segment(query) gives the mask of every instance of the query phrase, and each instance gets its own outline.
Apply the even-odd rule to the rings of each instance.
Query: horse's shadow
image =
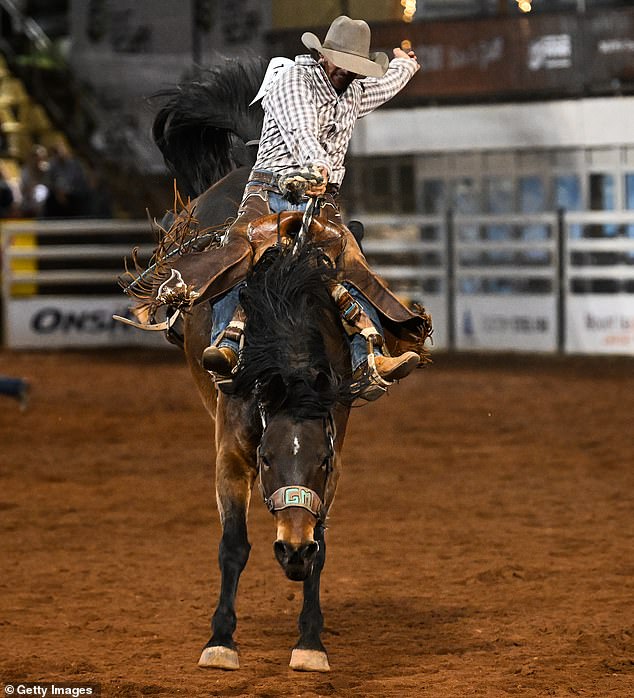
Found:
[[[372,597],[346,601],[328,600],[324,606],[325,617],[324,638],[335,669],[346,671],[353,667],[355,672],[362,672],[369,678],[383,678],[402,675],[403,666],[420,664],[420,658],[435,655],[462,655],[474,652],[490,651],[494,648],[492,643],[474,636],[465,629],[465,621],[477,615],[479,609],[468,606],[429,606],[414,604],[410,597]],[[279,628],[279,615],[263,612],[253,616],[252,621],[259,627],[274,628],[277,624],[279,636],[272,641],[284,642],[290,628]]]

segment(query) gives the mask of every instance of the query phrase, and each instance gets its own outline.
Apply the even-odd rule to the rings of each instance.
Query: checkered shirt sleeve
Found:
[[[409,58],[394,58],[390,63],[388,70],[384,76],[379,78],[366,78],[361,81],[363,89],[363,97],[361,103],[361,109],[357,118],[364,117],[400,92],[414,75],[418,68],[417,62]]]
[[[302,63],[282,73],[263,100],[265,119],[256,168],[272,170],[278,172],[311,163],[326,168],[330,181],[340,183],[345,172],[344,161],[355,121],[390,99],[402,89],[416,72],[417,64],[410,59],[398,58],[392,60],[386,74],[380,78],[366,78],[354,81],[344,93],[337,95],[324,72],[307,56],[309,63]]]

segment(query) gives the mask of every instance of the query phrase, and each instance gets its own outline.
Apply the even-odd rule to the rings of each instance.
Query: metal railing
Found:
[[[362,247],[373,269],[389,283],[391,289],[403,298],[421,303],[433,314],[436,347],[451,349],[502,349],[563,352],[612,351],[634,354],[634,211],[628,212],[580,212],[498,216],[481,215],[393,216],[362,216],[367,232]],[[141,262],[148,260],[154,247],[153,231],[149,221],[72,221],[16,221],[3,224],[2,286],[5,341],[11,343],[17,335],[10,325],[21,322],[24,336],[37,312],[57,299],[80,312],[83,305],[102,302],[104,319],[113,305],[120,315],[127,304],[117,281],[123,270],[123,260],[135,245],[139,247]],[[609,336],[600,337],[600,328],[609,330]]]
[[[69,346],[111,346],[161,343],[162,337],[153,336],[159,333],[140,333],[112,320],[112,314],[127,315],[129,304],[118,282],[124,270],[124,258],[129,256],[134,246],[138,248],[140,262],[147,263],[155,247],[154,234],[149,221],[89,220],[74,219],[42,221],[28,220],[4,222],[2,226],[2,307],[3,313],[2,334],[4,343],[15,348],[59,348]]]
[[[149,221],[95,220],[25,220],[5,223],[2,227],[2,296],[7,300],[15,295],[15,288],[33,284],[39,289],[53,285],[58,287],[57,292],[74,296],[73,287],[82,286],[82,292],[90,292],[90,287],[111,285],[114,293],[118,288],[118,280],[123,270],[123,258],[128,257],[134,245],[138,247],[140,260],[149,259],[156,244],[150,241],[153,235]],[[106,270],[95,269],[89,262],[108,262],[113,268]],[[20,261],[30,263],[21,267]]]
[[[369,236],[363,247],[373,268],[385,277],[396,292],[420,300],[431,312],[441,347],[455,349],[518,349],[552,351],[584,351],[582,316],[585,308],[594,307],[598,318],[595,324],[619,326],[623,332],[608,346],[634,355],[634,212],[552,212],[540,214],[476,215],[456,215],[450,211],[443,215],[361,216]],[[389,250],[400,255],[401,265],[385,265],[385,255]],[[423,262],[415,260],[422,251],[429,253]],[[569,330],[574,326],[578,328],[574,337]]]

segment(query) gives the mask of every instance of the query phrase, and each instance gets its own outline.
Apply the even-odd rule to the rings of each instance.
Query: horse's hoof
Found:
[[[290,668],[297,671],[330,672],[330,667],[326,653],[321,651],[301,649],[293,649],[290,662]]]
[[[213,646],[204,648],[197,666],[205,668],[214,668],[226,670],[235,670],[239,669],[239,660],[237,651],[223,646]]]

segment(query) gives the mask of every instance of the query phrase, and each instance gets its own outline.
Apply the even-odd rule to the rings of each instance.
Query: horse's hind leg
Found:
[[[244,477],[229,482],[225,480],[222,487],[218,486],[218,502],[221,514],[223,532],[219,548],[219,564],[221,571],[221,588],[218,604],[212,619],[212,635],[202,652],[198,665],[205,668],[239,669],[238,653],[233,637],[237,622],[235,610],[235,600],[240,576],[247,562],[251,546],[248,541],[246,519],[251,486],[250,478]]]
[[[311,572],[304,582],[304,600],[302,610],[299,617],[299,625],[300,637],[291,655],[290,668],[299,671],[307,671],[328,672],[330,668],[325,648],[320,638],[323,627],[323,617],[320,605],[320,579],[326,556],[324,525],[320,523],[315,527],[314,540],[319,543],[319,550],[316,556]]]

